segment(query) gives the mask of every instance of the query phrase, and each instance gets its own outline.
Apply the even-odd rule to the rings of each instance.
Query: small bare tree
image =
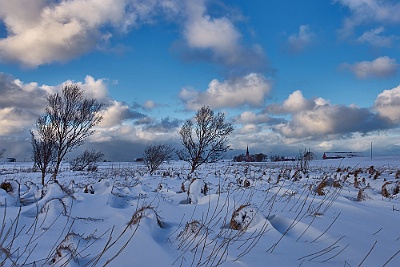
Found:
[[[76,171],[83,171],[87,167],[89,171],[93,171],[97,169],[97,167],[96,163],[99,162],[104,155],[105,154],[100,151],[96,151],[92,149],[93,150],[86,150],[80,155],[74,159],[70,162],[71,170]]]
[[[7,149],[2,148],[4,149],[0,149],[0,160],[2,158],[6,150]]]
[[[43,115],[42,123],[46,125],[51,125],[52,133],[54,137],[54,142],[56,154],[55,159],[55,165],[52,179],[55,180],[58,174],[61,162],[67,153],[84,143],[85,139],[96,132],[92,128],[101,122],[102,116],[98,113],[103,105],[95,99],[88,99],[84,98],[82,89],[76,84],[67,84],[63,86],[61,93],[56,93],[47,97],[48,104]]]
[[[193,121],[189,119],[184,123],[179,132],[184,149],[178,151],[179,158],[188,162],[191,164],[191,172],[193,172],[201,165],[205,163],[214,162],[222,158],[222,155],[230,148],[227,144],[229,134],[233,131],[233,126],[229,123],[225,121],[225,116],[222,112],[214,116],[214,112],[208,107],[204,106],[198,110]]]
[[[46,122],[46,116],[42,116],[38,118],[36,124],[36,128],[38,137],[37,138],[32,130],[31,133],[31,143],[33,148],[32,159],[34,163],[34,167],[40,170],[42,174],[41,181],[42,185],[46,184],[45,183],[45,176],[48,171],[49,167],[55,158],[55,153],[54,130],[53,125]]]
[[[159,168],[159,166],[165,161],[171,159],[172,153],[174,150],[171,146],[163,144],[159,145],[149,145],[145,148],[144,155],[144,162],[148,169],[151,175],[152,174]]]
[[[312,155],[313,155],[311,151],[306,149],[299,149],[299,152],[297,160],[297,169],[306,174],[309,172],[309,166],[310,162],[312,159]]]

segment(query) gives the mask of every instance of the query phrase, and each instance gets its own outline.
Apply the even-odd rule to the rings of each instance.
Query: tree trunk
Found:
[[[192,164],[191,168],[191,172],[189,173],[193,173],[196,169],[196,165],[194,164]]]
[[[42,186],[44,186],[45,182],[45,178],[46,170],[42,170],[42,177],[41,178]]]
[[[56,178],[58,174],[61,161],[58,159],[57,160],[56,165],[54,169],[53,175],[52,176],[52,180],[56,180]]]

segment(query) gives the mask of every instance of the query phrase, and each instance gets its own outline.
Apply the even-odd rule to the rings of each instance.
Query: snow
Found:
[[[97,172],[72,172],[65,163],[56,181],[49,181],[43,188],[40,183],[42,174],[31,170],[32,163],[0,163],[0,183],[11,185],[12,191],[0,189],[0,266],[14,266],[217,266],[400,266],[400,193],[400,157],[388,157],[317,160],[311,161],[308,174],[296,170],[296,162],[286,163],[234,163],[227,161],[202,166],[194,173],[189,175],[190,169],[186,162],[176,161],[163,164],[159,170],[151,176],[144,166],[138,163],[101,163]]]

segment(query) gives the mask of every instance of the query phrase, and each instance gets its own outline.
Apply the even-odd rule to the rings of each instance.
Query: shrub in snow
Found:
[[[87,193],[94,194],[94,190],[92,185],[86,185],[84,189],[84,193]]]
[[[326,192],[325,188],[328,187],[341,188],[342,186],[340,182],[335,180],[332,178],[324,178],[319,184],[315,185],[314,186],[313,191],[319,195],[319,196],[323,196],[327,193]]]
[[[0,188],[7,192],[8,193],[13,192],[13,188],[10,182],[3,182],[0,184]]]
[[[187,193],[188,193],[188,197],[189,203],[193,204],[197,204],[199,199],[200,198],[206,195],[209,189],[207,184],[201,179],[195,178],[191,180]]]
[[[79,263],[79,259],[83,257],[79,250],[83,250],[89,246],[91,246],[97,239],[92,236],[84,237],[75,233],[68,233],[62,241],[57,247],[50,261],[51,264],[56,264],[60,266],[68,266],[67,264],[72,260],[77,263]]]
[[[391,181],[387,181],[389,182],[385,182],[382,186],[382,188],[381,192],[382,196],[387,197],[385,198],[390,198],[400,193],[400,183],[399,181],[395,182]]]
[[[139,209],[136,210],[131,219],[128,223],[129,226],[132,226],[140,223],[140,221],[144,218],[148,218],[152,219],[155,218],[158,226],[162,228],[163,226],[160,216],[159,216],[154,208],[150,206],[144,206]]]
[[[364,190],[366,189],[359,189],[356,200],[359,202],[362,201],[366,200],[368,197]]]
[[[92,149],[90,152],[90,150],[86,150],[80,155],[74,159],[70,162],[70,166],[71,170],[76,171],[83,171],[86,167],[87,171],[89,171],[93,172],[97,171],[98,167],[96,163],[101,160],[101,159],[104,155],[105,154],[100,151],[96,151]]]
[[[164,183],[159,183],[157,186],[156,191],[159,192],[168,192],[168,185]]]
[[[230,222],[230,227],[235,230],[245,230],[249,228],[253,227],[263,220],[265,219],[265,218],[259,210],[255,206],[248,204],[244,205],[242,205],[237,209],[233,212]]]
[[[160,144],[158,145],[149,145],[145,148],[144,155],[144,162],[150,173],[151,174],[153,174],[161,165],[164,161],[167,161],[171,159],[172,155],[172,152],[175,150],[169,145],[164,144]]]
[[[206,226],[198,221],[196,220],[192,220],[194,221],[188,222],[186,223],[185,227],[179,234],[177,238],[179,240],[183,242],[186,242],[187,240],[191,240],[196,237],[204,234],[207,230]]]
[[[1,190],[0,188],[0,206],[11,206],[16,204],[17,203],[17,199],[13,197],[8,193],[4,190]]]
[[[187,180],[183,182],[182,181],[181,187],[181,191],[183,192],[187,192],[188,189],[191,181]]]

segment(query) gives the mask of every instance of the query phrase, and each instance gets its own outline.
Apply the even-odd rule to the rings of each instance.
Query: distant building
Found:
[[[247,147],[246,154],[244,158],[244,161],[247,162],[253,162],[254,161],[250,154],[249,155],[249,150],[247,145]]]
[[[9,157],[11,158],[7,158],[7,162],[16,162],[16,159],[14,158]]]
[[[362,153],[358,152],[324,152],[323,157],[321,158],[326,159],[333,159],[348,158],[357,157],[361,157],[363,156]]]
[[[303,158],[306,160],[313,160],[317,159],[316,155],[312,152],[311,151],[307,151],[304,155]]]

